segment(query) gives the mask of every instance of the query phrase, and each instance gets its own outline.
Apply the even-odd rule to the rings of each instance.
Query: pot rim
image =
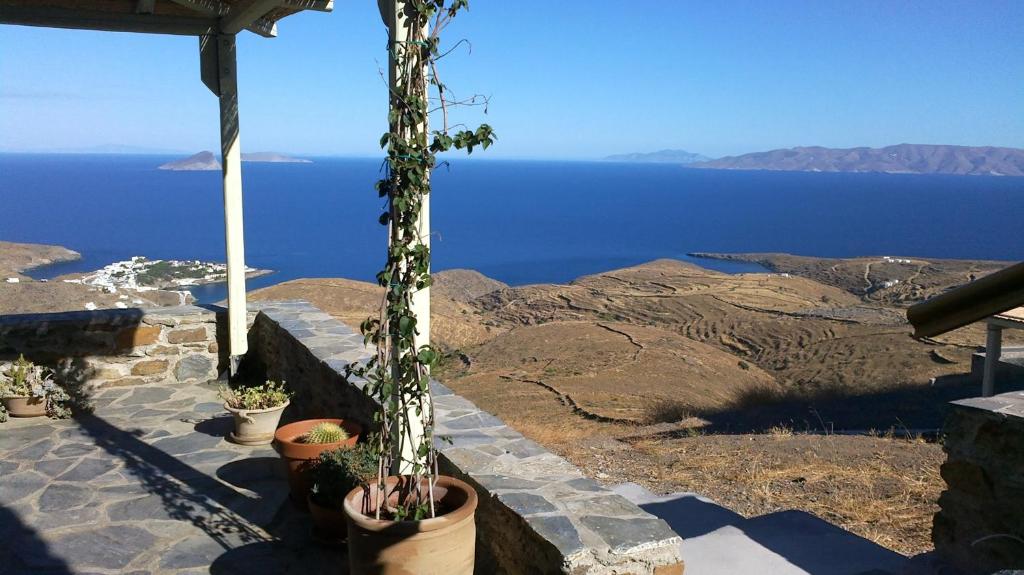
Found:
[[[271,412],[277,410],[282,410],[290,405],[290,400],[287,400],[279,406],[264,409],[250,410],[239,408],[234,408],[230,406],[225,402],[224,407],[226,410],[232,413],[259,414]]]
[[[358,527],[370,532],[387,532],[388,535],[425,533],[441,530],[472,519],[478,504],[478,496],[476,490],[462,480],[446,475],[438,475],[436,484],[447,488],[460,490],[466,494],[466,501],[459,507],[441,516],[420,520],[409,520],[397,521],[370,517],[361,512],[361,501],[364,496],[364,490],[362,486],[354,488],[344,499],[344,510],[347,517]],[[398,477],[390,475],[385,481]]]

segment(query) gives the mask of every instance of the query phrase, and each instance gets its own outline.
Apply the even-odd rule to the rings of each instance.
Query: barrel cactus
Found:
[[[348,433],[338,425],[330,422],[325,422],[318,424],[308,431],[304,437],[305,443],[314,444],[320,444],[339,443],[349,438]]]

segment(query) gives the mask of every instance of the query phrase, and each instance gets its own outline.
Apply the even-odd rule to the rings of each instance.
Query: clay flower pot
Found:
[[[23,396],[17,397],[6,397],[1,399],[9,415],[13,417],[37,417],[46,415],[46,399],[41,397]]]
[[[461,480],[441,475],[434,487],[435,500],[450,511],[438,517],[417,521],[394,521],[374,518],[374,501],[379,499],[377,485],[371,486],[369,497],[361,486],[347,495],[344,501],[344,509],[348,523],[348,544],[351,575],[398,575],[414,573],[418,575],[473,575],[475,559],[475,512],[478,500],[475,490]],[[389,490],[405,478],[389,477],[386,484]]]
[[[357,443],[362,427],[358,424],[340,419],[313,419],[299,421],[280,427],[274,435],[275,447],[287,464],[290,496],[294,504],[301,508],[306,507],[312,483],[310,475],[313,466],[322,452],[343,447],[352,447]],[[350,435],[346,440],[333,443],[313,444],[302,442],[301,439],[314,427],[321,423],[333,423],[343,428]]]
[[[327,545],[338,545],[345,542],[347,535],[347,527],[344,510],[340,509],[335,509],[318,505],[311,493],[307,501],[313,524],[313,539],[319,543]]]
[[[283,405],[271,408],[259,410],[247,410],[233,408],[225,404],[224,408],[234,416],[235,429],[229,436],[232,441],[244,445],[263,445],[271,443],[284,410],[291,403],[287,401]]]

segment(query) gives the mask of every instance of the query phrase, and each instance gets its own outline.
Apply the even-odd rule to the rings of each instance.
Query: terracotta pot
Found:
[[[307,501],[313,524],[313,537],[317,542],[328,545],[337,545],[345,542],[347,535],[347,528],[345,514],[342,509],[335,509],[318,505],[311,493]]]
[[[263,445],[271,443],[284,410],[291,402],[286,401],[282,406],[259,410],[252,410],[236,409],[225,404],[224,408],[234,416],[235,429],[230,435],[231,441],[244,445]]]
[[[11,417],[37,417],[46,415],[46,403],[45,398],[35,397],[7,397],[2,399],[4,406]]]
[[[451,510],[443,516],[417,521],[375,520],[371,500],[376,500],[377,487],[373,486],[368,497],[361,487],[349,492],[344,501],[344,509],[348,523],[348,542],[350,575],[473,575],[475,559],[475,512],[478,500],[475,490],[465,483],[452,477],[440,476],[434,488],[435,499]],[[389,490],[405,478],[391,477],[386,480]]]
[[[291,499],[299,508],[305,508],[312,483],[310,475],[311,469],[322,452],[355,445],[363,428],[358,424],[340,419],[313,419],[299,421],[280,427],[274,435],[275,447],[287,464]],[[341,442],[321,444],[307,444],[298,440],[319,423],[333,423],[342,427],[349,435],[348,439]]]

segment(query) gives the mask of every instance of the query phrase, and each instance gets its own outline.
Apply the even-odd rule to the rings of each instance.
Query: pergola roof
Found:
[[[277,35],[276,22],[302,10],[330,11],[333,7],[333,0],[0,0],[0,23],[76,29],[183,35],[234,34],[246,29],[265,37],[273,37]]]

